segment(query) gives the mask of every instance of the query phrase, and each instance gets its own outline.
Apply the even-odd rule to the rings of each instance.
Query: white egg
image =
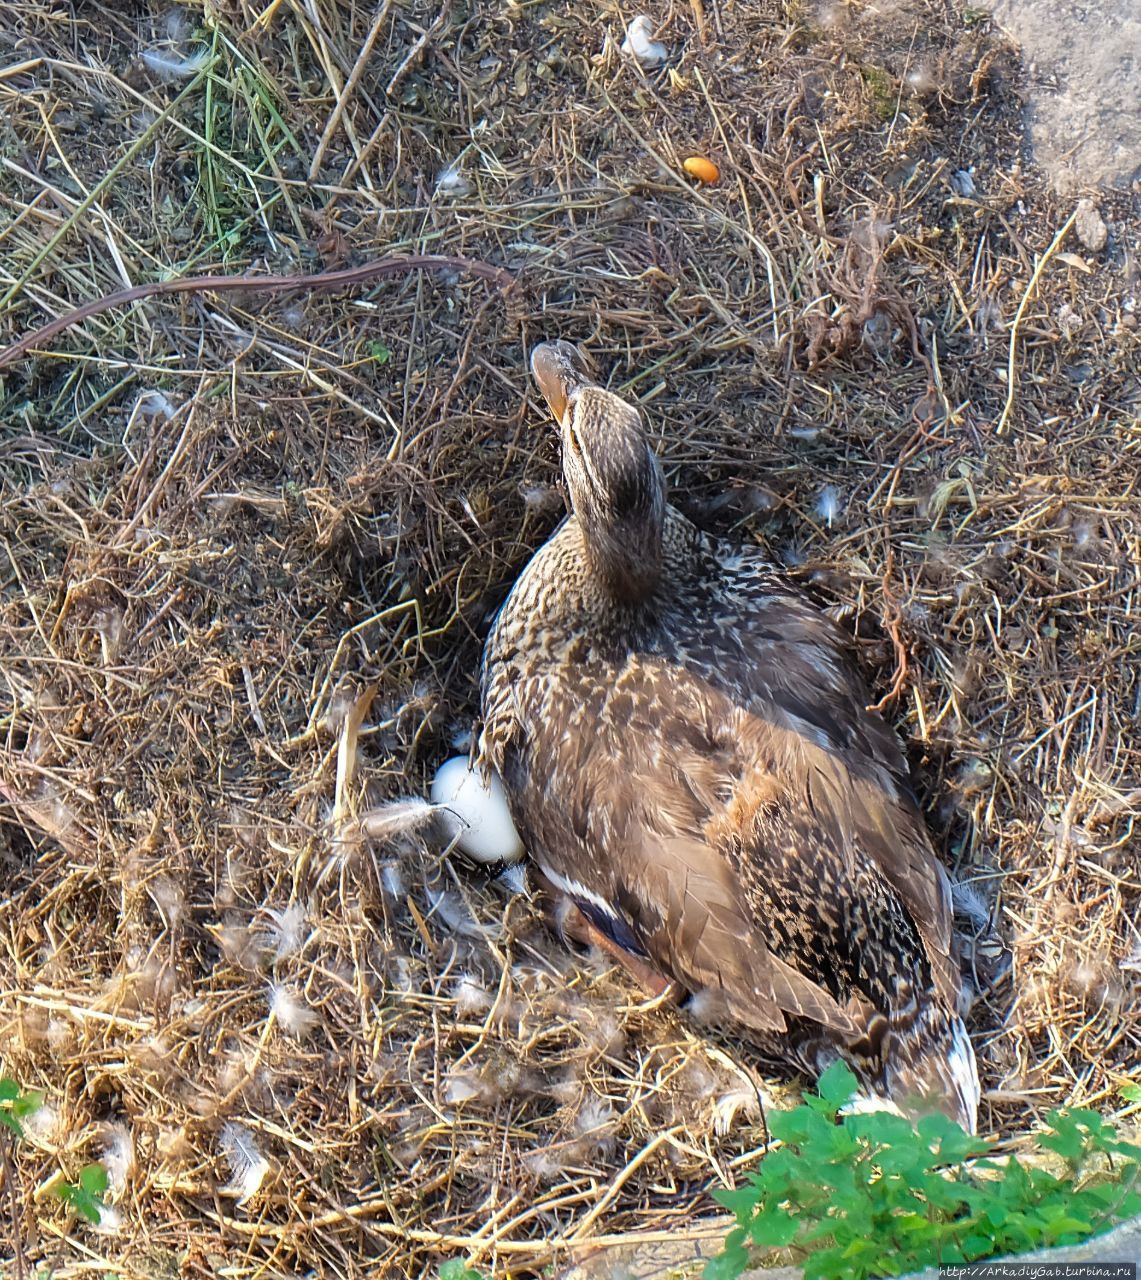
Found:
[[[484,863],[519,861],[523,855],[522,842],[513,824],[502,783],[497,774],[492,773],[486,783],[480,770],[469,770],[467,757],[455,757],[445,762],[436,773],[431,789],[431,802],[437,809],[437,820],[449,840],[454,840],[459,848],[472,859]]]

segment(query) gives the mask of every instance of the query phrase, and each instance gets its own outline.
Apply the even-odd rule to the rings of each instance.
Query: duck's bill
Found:
[[[583,358],[574,344],[558,340],[540,344],[532,350],[530,359],[533,376],[553,415],[561,426],[565,425],[567,411],[572,392],[585,385],[593,385]]]

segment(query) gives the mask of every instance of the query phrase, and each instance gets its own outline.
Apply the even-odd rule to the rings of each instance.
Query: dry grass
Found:
[[[175,274],[319,272],[402,252],[465,255],[513,272],[508,293],[460,272],[411,272],[340,295],[195,294],[150,300],[88,319],[0,374],[0,688],[0,1038],[4,1070],[50,1099],[15,1158],[18,1260],[66,1275],[413,1275],[455,1253],[503,1273],[529,1273],[621,1231],[668,1237],[709,1213],[708,1191],[755,1158],[764,1132],[747,1110],[726,1135],[715,1121],[722,1094],[747,1095],[747,1055],[712,1044],[552,937],[528,906],[454,867],[408,813],[383,812],[400,834],[364,840],[352,815],[417,794],[475,717],[477,656],[490,613],[558,517],[557,456],[524,376],[524,350],[541,336],[575,337],[649,410],[679,501],[709,526],[764,540],[821,598],[859,615],[867,666],[908,740],[946,859],[980,894],[976,1041],[989,1098],[983,1125],[1013,1135],[1060,1101],[1119,1108],[1114,1091],[1141,1057],[1139,960],[1141,430],[1136,303],[1137,201],[1102,200],[1114,237],[1099,255],[1066,238],[1031,286],[1036,261],[1068,218],[1020,156],[1018,68],[997,35],[939,5],[682,4],[653,10],[676,61],[649,79],[617,55],[625,15],[612,4],[224,3],[186,12],[17,0],[0,18],[0,344],[105,293]],[[121,1152],[113,1230],[81,1227],[43,1189],[61,1166],[71,1176],[109,1143]],[[253,1142],[269,1166],[245,1204],[229,1149]],[[695,190],[679,163],[693,153],[716,157],[722,182]],[[166,80],[153,59],[205,56]],[[993,962],[997,935],[1011,948],[1013,968]]]

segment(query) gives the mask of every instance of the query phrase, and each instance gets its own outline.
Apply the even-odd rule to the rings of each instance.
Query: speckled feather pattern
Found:
[[[656,587],[642,601],[623,600],[600,584],[582,522],[572,514],[526,567],[501,611],[485,648],[483,674],[484,757],[502,776],[513,815],[531,857],[623,942],[689,991],[712,992],[762,1049],[814,1071],[840,1051],[873,1089],[890,1095],[959,1093],[961,1081],[946,1078],[945,1057],[966,1038],[955,1011],[960,979],[952,953],[949,884],[931,849],[897,739],[881,718],[865,709],[868,698],[839,630],[759,554],[709,537],[667,506]],[[973,1101],[959,1109],[973,1124]]]

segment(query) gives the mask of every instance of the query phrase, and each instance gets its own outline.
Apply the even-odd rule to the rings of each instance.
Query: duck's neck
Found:
[[[646,440],[638,412],[594,387],[580,392],[564,431],[563,467],[571,504],[582,530],[585,554],[591,574],[602,590],[619,603],[638,603],[647,599],[657,587],[662,571],[667,488],[661,464]]]
[[[664,512],[652,515],[640,514],[638,518],[593,520],[578,513],[585,553],[593,577],[609,597],[618,602],[635,604],[643,602],[653,594],[661,578],[663,558],[663,530]]]

